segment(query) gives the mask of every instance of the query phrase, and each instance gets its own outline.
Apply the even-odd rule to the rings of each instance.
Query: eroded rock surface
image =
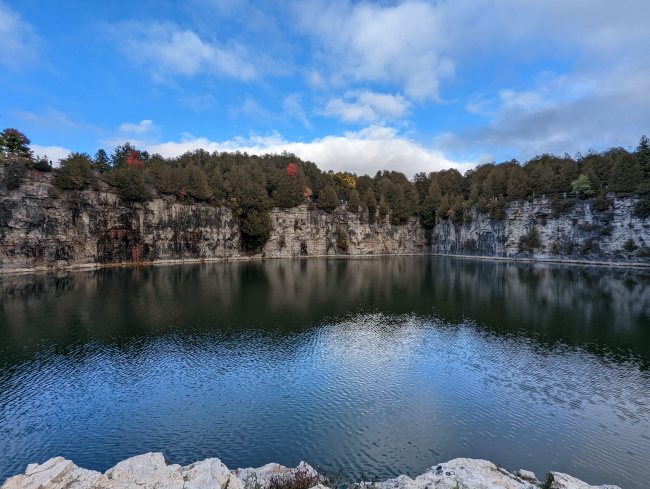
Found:
[[[256,469],[250,468],[230,470],[217,458],[212,458],[183,467],[166,461],[162,453],[149,453],[127,459],[119,463],[104,474],[79,468],[72,462],[61,457],[53,458],[41,464],[30,464],[24,474],[9,478],[0,489],[117,489],[128,488],[151,489],[258,489],[293,481],[292,489],[300,487],[295,481],[307,481],[312,488],[325,489],[325,481],[314,468],[303,462],[295,468],[288,468],[275,463],[271,463]],[[536,489],[542,485],[532,472],[521,470],[516,475],[498,467],[489,461],[461,458],[431,467],[428,471],[414,479],[404,475],[394,479],[376,483],[376,489]],[[621,489],[617,486],[609,485],[593,486],[566,474],[553,472],[552,489]],[[370,482],[362,486],[370,488]]]

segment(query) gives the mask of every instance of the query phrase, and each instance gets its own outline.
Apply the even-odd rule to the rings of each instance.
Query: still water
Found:
[[[646,488],[650,474],[650,271],[477,261],[438,257],[357,259],[316,259],[202,264],[151,268],[113,269],[48,276],[0,277],[0,480],[25,470],[26,464],[61,455],[84,467],[103,471],[128,456],[160,450],[174,463],[186,464],[209,457],[219,457],[231,468],[261,465],[273,461],[292,466],[303,460],[334,470],[343,466],[343,477],[417,475],[435,463],[458,457],[486,458],[512,470],[526,467],[541,476],[550,469],[567,472],[593,484],[616,483],[627,489]]]

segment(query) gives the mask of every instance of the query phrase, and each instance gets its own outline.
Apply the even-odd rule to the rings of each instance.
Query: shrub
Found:
[[[337,247],[345,252],[349,252],[349,244],[347,232],[343,230],[339,230],[338,235],[337,233],[336,245]]]
[[[641,218],[646,218],[650,216],[650,195],[645,197],[642,201],[638,202],[635,206],[634,214]]]
[[[534,226],[533,229],[526,235],[520,237],[518,245],[518,249],[520,253],[524,252],[533,252],[535,248],[539,248],[541,245],[541,241],[538,232]]]
[[[565,214],[573,209],[575,205],[575,203],[569,200],[561,198],[557,198],[552,201],[554,213],[554,217],[557,218],[564,214]]]
[[[89,156],[83,153],[73,153],[61,161],[61,166],[57,171],[53,183],[58,188],[66,190],[79,190],[85,187],[92,181],[93,175],[93,166]]]
[[[34,163],[33,165],[33,169],[36,170],[43,172],[52,172],[52,168],[49,163],[49,162],[46,157],[38,157]]]
[[[323,482],[323,478],[318,472],[310,470],[310,468],[305,465],[300,465],[297,469],[293,470],[287,474],[279,475],[275,475],[270,478],[268,488],[264,489],[309,489]]]
[[[26,163],[20,160],[14,160],[7,165],[4,176],[3,181],[7,187],[10,191],[19,188],[25,179],[28,169],[28,167]]]
[[[501,220],[505,219],[506,215],[505,210],[506,206],[506,202],[503,200],[497,201],[489,203],[489,217],[492,219]]]
[[[610,209],[613,203],[612,199],[606,198],[601,196],[597,198],[596,198],[594,202],[594,209],[599,212],[604,212]]]
[[[638,247],[632,238],[629,238],[623,245],[623,250],[629,253],[633,252],[638,249]]]

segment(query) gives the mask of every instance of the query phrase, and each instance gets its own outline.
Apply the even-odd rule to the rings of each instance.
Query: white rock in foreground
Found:
[[[255,469],[249,468],[230,471],[218,458],[212,458],[184,467],[166,462],[162,453],[150,453],[123,460],[104,474],[94,471],[79,468],[72,462],[61,457],[53,458],[42,464],[30,464],[24,473],[7,479],[0,489],[120,489],[125,488],[154,489],[255,489],[268,487],[272,479],[285,480],[299,476],[306,480],[318,481],[318,474],[312,467],[303,462],[297,467],[292,469],[273,463]],[[489,461],[460,458],[441,464],[435,465],[425,473],[413,479],[405,475],[376,484],[377,489],[535,489],[541,485],[532,472],[522,470],[516,475],[498,467]],[[612,485],[593,486],[565,474],[552,472],[554,480],[552,489],[621,489]],[[314,487],[325,489],[323,485],[315,482]]]

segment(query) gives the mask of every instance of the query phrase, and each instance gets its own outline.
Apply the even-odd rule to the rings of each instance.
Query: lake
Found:
[[[113,269],[34,276],[0,276],[0,480],[25,470],[26,464],[61,455],[86,468],[104,471],[126,457],[161,450],[171,462],[183,464],[218,456],[230,468],[262,465],[272,461],[294,467],[301,459],[333,471],[342,466],[344,479],[353,480],[363,474],[383,479],[405,473],[414,477],[436,463],[459,457],[485,458],[511,470],[523,468],[535,471],[540,479],[549,470],[566,472],[593,484],[615,483],[626,489],[647,488],[650,447],[650,270],[468,260],[445,257],[390,257],[359,259],[296,259]]]

